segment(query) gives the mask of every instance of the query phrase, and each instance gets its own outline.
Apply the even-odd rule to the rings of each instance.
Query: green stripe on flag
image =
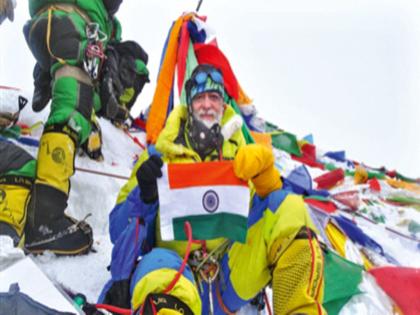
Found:
[[[209,240],[221,237],[234,241],[245,243],[247,230],[247,218],[236,214],[226,213],[218,213],[214,214],[185,216],[173,219],[173,224],[175,240],[188,240],[184,230],[184,222],[189,221],[192,227],[193,239],[200,240]]]
[[[338,255],[329,250],[328,249],[324,256],[325,260],[325,288],[323,305],[329,315],[339,314],[342,307],[350,300],[352,296],[360,293],[358,286],[362,279],[362,275],[363,267],[353,263]]]

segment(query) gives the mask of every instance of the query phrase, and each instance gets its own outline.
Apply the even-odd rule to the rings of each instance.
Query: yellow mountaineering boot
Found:
[[[312,231],[304,227],[300,231],[296,237],[282,254],[277,261],[274,268],[272,282],[273,294],[274,315],[292,314],[322,315],[327,314],[322,305],[324,285],[323,272],[324,267],[323,262],[322,251]]]
[[[84,221],[78,221],[64,214],[67,205],[68,195],[70,187],[70,183],[69,178],[74,174],[75,142],[66,132],[44,131],[40,141],[40,145],[38,154],[37,177],[33,189],[31,198],[28,207],[28,218],[26,228],[26,238],[25,247],[30,251],[34,253],[40,253],[47,250],[51,251],[59,255],[77,255],[89,252],[93,240],[91,227]]]

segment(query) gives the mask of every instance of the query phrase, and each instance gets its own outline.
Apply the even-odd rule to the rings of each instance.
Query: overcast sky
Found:
[[[204,0],[199,13],[208,16],[208,22],[217,33],[219,46],[227,56],[243,88],[254,101],[260,116],[301,137],[312,133],[317,146],[325,150],[346,150],[347,157],[373,166],[385,166],[390,169],[396,169],[409,177],[420,177],[420,2],[416,0],[345,0],[341,1],[327,0],[263,0]],[[123,26],[123,39],[133,39],[139,42],[149,54],[152,85],[148,85],[138,100],[134,114],[149,104],[152,99],[162,47],[172,21],[183,12],[195,10],[198,1],[176,0],[125,0],[118,14]],[[22,32],[23,25],[28,17],[27,0],[18,0],[15,22],[5,21],[0,28],[1,49],[0,54],[0,85],[16,86],[28,90],[32,89],[32,69],[34,60],[27,47]]]

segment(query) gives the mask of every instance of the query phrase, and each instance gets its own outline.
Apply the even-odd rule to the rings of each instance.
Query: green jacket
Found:
[[[119,23],[113,23],[113,18],[110,17],[104,5],[102,0],[29,0],[29,9],[31,17],[33,18],[44,11],[43,9],[49,5],[60,4],[71,4],[76,6],[82,11],[89,16],[92,22],[95,22],[99,24],[101,31],[105,33],[110,38],[113,33],[120,34],[120,28]],[[113,30],[116,26],[116,31]]]

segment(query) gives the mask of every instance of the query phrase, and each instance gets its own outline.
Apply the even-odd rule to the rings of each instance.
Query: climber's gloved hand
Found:
[[[151,155],[148,160],[147,160],[141,165],[137,171],[136,175],[140,190],[140,197],[144,203],[151,203],[155,202],[158,198],[157,182],[157,178],[159,178],[163,175],[161,169],[163,165],[162,159],[157,155]]]
[[[101,129],[99,123],[95,118],[91,122],[91,126],[92,128],[88,138],[81,146],[81,151],[85,154],[91,159],[95,160],[99,162],[103,161],[104,159],[102,152],[102,134]]]
[[[275,160],[271,149],[261,144],[250,144],[240,147],[234,160],[234,171],[236,176],[246,181],[251,180],[255,188],[257,195],[261,197],[265,197],[274,190],[281,188],[282,184],[279,173],[274,164]]]
[[[130,281],[127,279],[123,279],[125,280],[120,280],[113,283],[111,287],[106,294],[103,303],[123,308],[130,308]]]
[[[113,124],[113,125],[120,129],[125,130],[129,130],[132,124],[132,120],[129,112],[125,106],[119,105],[118,108],[117,113],[113,119],[110,120]]]

